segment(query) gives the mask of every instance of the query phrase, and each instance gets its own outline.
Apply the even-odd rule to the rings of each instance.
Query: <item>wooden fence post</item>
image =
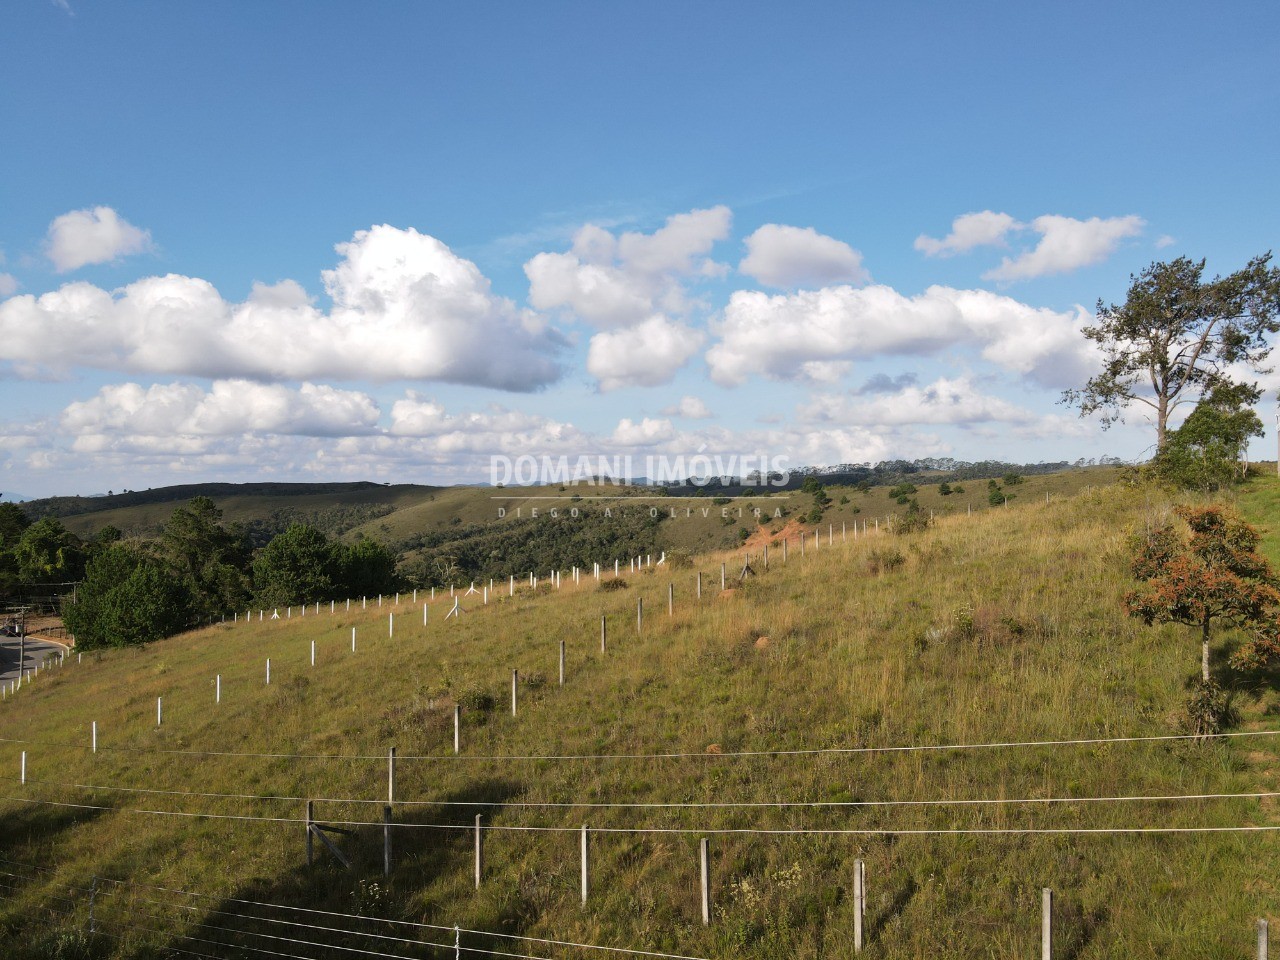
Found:
[[[388,762],[388,804],[393,804],[395,800],[396,760],[397,750],[395,746],[389,747]]]
[[[600,622],[600,647],[602,656],[606,652],[607,634],[606,615],[602,614]]]
[[[561,640],[559,643],[559,685],[563,688],[565,677],[565,641]]]
[[[478,813],[475,817],[474,838],[474,879],[475,889],[479,889],[481,882],[483,870],[482,815]]]
[[[460,737],[461,715],[461,706],[455,703],[453,712],[454,726],[454,735],[453,742],[455,755],[460,753]]]
[[[763,570],[768,571],[768,545],[767,543],[763,545],[762,564]]]
[[[221,697],[221,677],[219,673],[215,679],[215,703],[220,703]]]
[[[96,721],[92,721],[91,726],[91,741],[92,751],[95,755],[97,751],[97,725]]]
[[[641,597],[637,599],[637,632],[638,634],[642,632],[643,613],[643,598]]]
[[[1052,929],[1053,895],[1051,888],[1042,888],[1041,960],[1052,960]]]
[[[702,596],[702,575],[701,571],[698,571],[697,576],[696,595],[698,600],[701,600]]]
[[[308,800],[306,803],[306,854],[308,867],[312,867],[314,860],[314,843],[313,834],[314,812],[314,801]]]
[[[1257,920],[1257,956],[1258,960],[1268,960],[1269,947],[1268,922],[1265,918]]]
[[[705,837],[700,839],[700,893],[702,922],[704,926],[708,926],[711,920],[710,899],[709,856],[709,841]]]
[[[315,665],[315,641],[314,639],[310,641],[310,664],[313,668]]]
[[[392,843],[391,834],[392,808],[389,804],[383,807],[383,824],[384,828],[383,835],[384,842],[383,847],[384,873],[384,877],[389,877],[391,872],[392,860]]]
[[[854,953],[861,953],[864,943],[864,926],[866,893],[865,886],[865,862],[861,859],[856,859],[854,863]]]
[[[156,711],[156,726],[159,727],[162,725],[162,697],[158,696],[157,698]]]
[[[674,584],[669,582],[668,593],[668,597],[669,617],[674,616]]]
[[[726,588],[726,564],[722,562],[721,567],[721,588],[723,592]]]
[[[587,903],[589,892],[589,827],[584,824],[581,829],[580,840],[581,875],[581,902],[584,907]]]
[[[511,713],[514,718],[517,714],[517,698],[518,676],[518,670],[513,668],[511,683]]]

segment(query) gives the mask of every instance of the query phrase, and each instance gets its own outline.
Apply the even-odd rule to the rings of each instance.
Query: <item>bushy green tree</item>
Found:
[[[1210,492],[1243,480],[1246,464],[1246,450],[1250,438],[1263,435],[1263,425],[1252,408],[1262,394],[1254,385],[1220,382],[1202,399],[1180,427],[1169,434],[1165,446],[1154,459],[1153,465],[1158,475],[1182,487]]]
[[[79,580],[84,573],[85,553],[80,539],[69,532],[57,518],[45,517],[26,528],[14,548],[18,579],[23,583],[36,584],[64,583]]]
[[[98,550],[88,563],[84,580],[77,592],[76,602],[64,608],[64,621],[82,649],[136,645],[153,641],[175,633],[190,625],[192,612],[187,591],[165,562],[140,546],[127,543],[112,543]]]
[[[175,575],[183,581],[190,595],[192,607],[198,618],[215,616],[240,607],[248,600],[250,594],[247,570],[249,558],[246,536],[240,529],[229,529],[222,524],[222,512],[209,497],[196,497],[187,506],[176,509],[165,526],[159,545],[164,557],[172,565]]]
[[[284,532],[275,537],[259,552],[252,565],[255,597],[258,603],[270,607],[306,603],[334,597],[342,575],[340,550],[322,533],[309,525],[293,524]]]
[[[397,573],[398,553],[380,542],[362,537],[351,544],[340,549],[339,563],[340,569],[338,587],[350,596],[389,593],[399,589],[403,584]]]

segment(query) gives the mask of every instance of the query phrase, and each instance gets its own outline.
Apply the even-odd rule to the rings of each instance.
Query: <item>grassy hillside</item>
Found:
[[[54,670],[1,704],[0,768],[6,772],[0,858],[52,871],[11,868],[0,901],[0,941],[11,956],[49,956],[55,930],[83,929],[94,876],[200,892],[210,900],[104,892],[95,905],[103,956],[160,957],[170,948],[240,957],[282,949],[265,926],[245,927],[243,954],[209,944],[235,941],[240,899],[703,957],[813,958],[851,955],[853,860],[866,859],[870,958],[1036,956],[1041,887],[1057,892],[1059,956],[1090,958],[1250,956],[1254,918],[1276,914],[1276,833],[948,833],[955,830],[1164,828],[1280,825],[1275,798],[1101,801],[1085,799],[1280,791],[1280,738],[851,753],[735,755],[744,752],[1155,736],[1178,733],[1186,682],[1197,672],[1196,640],[1177,627],[1150,629],[1121,615],[1127,533],[1170,506],[1156,493],[1108,485],[1049,498],[1029,480],[1010,507],[943,516],[932,530],[909,537],[874,536],[790,552],[784,568],[776,540],[769,569],[722,593],[719,564],[741,567],[741,553],[702,557],[696,568],[624,574],[626,589],[547,584],[465,599],[466,615],[446,622],[447,597],[430,605],[428,626],[406,597],[388,637],[389,605],[226,625]],[[308,870],[299,823],[157,815],[140,810],[299,819],[310,796],[321,820],[377,822],[386,792],[386,751],[399,749],[394,873],[382,880],[380,827],[337,839],[358,868],[348,873],[323,852]],[[1271,677],[1252,677],[1237,698],[1242,730],[1273,729],[1280,702]],[[710,837],[713,922],[704,929],[697,914],[697,841]],[[578,903],[578,829],[590,823],[594,887],[585,909]],[[484,883],[472,889],[470,824],[479,811],[488,827]],[[462,756],[452,756],[452,705],[463,703]],[[1276,481],[1260,479],[1246,501],[1275,503]],[[376,948],[398,956],[444,956],[393,941]],[[509,713],[511,669],[521,671],[519,714]],[[949,804],[953,801],[1065,798],[1078,802]],[[557,685],[558,641],[567,643],[567,682]],[[540,806],[571,804],[713,804],[693,807]],[[126,792],[103,787],[238,795],[231,797]],[[930,801],[916,806],[849,806],[866,801]],[[610,628],[607,652],[599,651],[600,615]],[[88,751],[91,722],[99,728],[99,753]],[[636,600],[644,599],[644,630],[636,634]],[[164,697],[164,725],[155,727],[156,696]],[[15,782],[25,747],[29,783]],[[675,614],[667,615],[667,584],[675,583]],[[537,956],[586,955],[543,947]]]

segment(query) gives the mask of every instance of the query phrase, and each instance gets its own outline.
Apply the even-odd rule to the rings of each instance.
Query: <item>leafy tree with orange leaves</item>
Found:
[[[1136,537],[1132,573],[1145,584],[1124,596],[1125,611],[1149,624],[1172,622],[1200,628],[1202,684],[1210,684],[1209,655],[1212,626],[1224,623],[1252,631],[1253,639],[1242,654],[1266,657],[1269,651],[1279,651],[1277,610],[1280,606],[1280,581],[1257,549],[1259,534],[1254,528],[1219,506],[1183,506],[1174,510],[1190,530],[1188,535],[1171,524],[1158,527]]]

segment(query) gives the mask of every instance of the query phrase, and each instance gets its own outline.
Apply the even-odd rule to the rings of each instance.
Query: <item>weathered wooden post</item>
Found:
[[[353,626],[351,630],[351,648],[353,653],[357,652],[356,651],[356,628]]]
[[[266,663],[265,680],[265,684],[270,686],[271,678],[271,659],[267,657]]]
[[[643,598],[641,597],[637,599],[637,632],[638,634],[642,632],[643,613]]]
[[[669,617],[674,616],[674,584],[669,582],[668,593],[668,597]]]
[[[698,570],[696,578],[696,596],[699,601],[702,597],[702,572]]]
[[[157,698],[156,711],[156,726],[159,727],[162,725],[162,697],[158,696]]]
[[[563,688],[565,677],[565,640],[559,641],[559,685]]]
[[[20,783],[25,785],[26,779],[27,757],[27,753],[25,750],[21,752],[20,775]]]
[[[1052,928],[1053,894],[1051,888],[1042,888],[1041,956],[1042,960],[1052,960]]]
[[[460,738],[461,716],[461,706],[455,703],[453,712],[454,728],[453,743],[455,756],[460,753]]]
[[[704,926],[709,926],[711,918],[709,863],[709,841],[705,837],[700,839],[700,893],[702,922]]]
[[[392,843],[391,834],[392,808],[389,804],[383,807],[383,823],[384,829],[383,833],[384,845],[383,855],[384,865],[384,877],[389,877],[391,872],[392,862]]]
[[[606,615],[602,614],[600,622],[600,647],[602,656],[606,652],[607,634],[607,626]]]
[[[397,752],[397,748],[393,746],[389,748],[388,761],[388,804],[393,804],[395,800],[396,762]]]
[[[723,592],[726,588],[726,563],[722,562],[721,567],[721,588]]]
[[[389,614],[389,638],[394,638],[394,611]]]
[[[517,699],[518,677],[518,670],[513,668],[511,683],[511,713],[514,718],[517,714]]]
[[[788,540],[784,537],[782,540],[782,556],[783,564],[785,565],[787,561],[788,557]]]
[[[478,813],[475,817],[474,838],[474,880],[475,888],[479,889],[481,883],[483,868],[482,821],[482,815]]]
[[[313,835],[314,813],[314,801],[307,799],[305,816],[306,822],[306,854],[308,867],[313,866],[314,858],[314,844]]]
[[[580,840],[581,880],[581,902],[584,907],[587,903],[589,892],[589,827],[584,824],[581,829]]]
[[[91,741],[92,751],[95,755],[97,751],[97,725],[96,721],[92,721],[91,726]]]
[[[762,564],[763,570],[768,571],[768,545],[767,543],[763,545]]]
[[[1267,919],[1259,919],[1257,922],[1257,956],[1258,960],[1268,960],[1269,946],[1268,923]]]
[[[221,695],[221,677],[219,673],[215,679],[215,703],[220,703]]]
[[[313,668],[315,665],[315,641],[314,639],[310,641],[310,664]]]
[[[861,859],[856,859],[854,863],[854,953],[860,953],[864,945],[864,926],[866,893],[865,886],[865,862]]]

